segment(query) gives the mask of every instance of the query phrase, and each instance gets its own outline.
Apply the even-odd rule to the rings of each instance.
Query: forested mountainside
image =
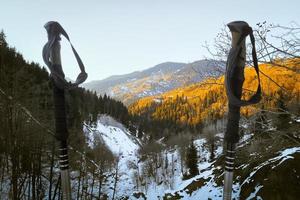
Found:
[[[46,192],[49,198],[58,192],[55,189],[55,184],[58,184],[58,174],[54,174],[57,163],[57,152],[55,140],[53,136],[54,126],[54,109],[52,92],[52,86],[49,75],[46,69],[35,63],[28,63],[16,49],[9,46],[6,41],[4,32],[0,32],[0,37],[0,183],[0,194],[9,189],[10,198],[19,199],[24,199],[26,194],[26,199],[44,199]],[[76,163],[83,158],[77,152],[88,152],[84,159],[93,158],[99,154],[98,150],[94,150],[88,147],[87,143],[86,136],[83,130],[83,123],[90,124],[97,122],[99,114],[108,114],[124,124],[125,127],[135,128],[130,126],[127,108],[119,101],[114,100],[107,96],[99,96],[95,93],[80,87],[66,92],[67,120],[69,135],[69,142],[71,146],[71,169],[76,170],[78,167]],[[83,172],[87,173],[90,164]],[[104,152],[105,148],[101,147]]]
[[[0,62],[1,66],[0,81],[1,90],[7,95],[1,94],[1,100],[13,103],[19,103],[30,109],[33,113],[41,116],[41,119],[47,117],[46,121],[51,123],[53,107],[52,100],[52,87],[49,75],[46,69],[33,62],[31,63],[26,62],[21,54],[17,52],[15,48],[9,47],[5,40],[4,32],[1,32],[1,53]],[[111,115],[125,124],[128,124],[128,112],[126,107],[119,101],[113,99],[106,95],[99,96],[95,93],[80,87],[73,90],[68,90],[66,95],[68,109],[67,110],[69,118],[68,124],[71,128],[73,124],[81,125],[83,120],[88,120],[93,121],[97,120],[97,114],[104,113]],[[49,115],[51,112],[51,115],[42,117],[46,112]],[[10,95],[13,99],[7,99]]]
[[[194,126],[201,124],[223,118],[227,111],[227,101],[224,83],[224,76],[214,79],[210,78],[195,84],[180,88],[158,95],[142,98],[129,106],[129,112],[133,114],[161,120],[171,121],[173,124]],[[242,115],[248,118],[256,113],[263,112],[267,110],[277,112],[281,112],[285,110],[289,110],[295,114],[299,114],[300,110],[300,76],[299,72],[300,68],[300,59],[276,60],[277,64],[272,65],[268,64],[261,64],[260,69],[261,73],[260,77],[261,81],[263,99],[258,105],[242,107]],[[258,83],[254,68],[247,67],[245,71],[244,93],[243,98],[247,99],[256,89]],[[287,66],[288,68],[282,66]]]
[[[233,199],[296,199],[299,194],[298,188],[300,183],[299,172],[300,134],[299,130],[300,114],[300,87],[299,83],[300,79],[299,73],[300,59],[277,60],[275,64],[260,64],[263,98],[260,104],[242,109],[241,130],[240,135],[241,139],[237,149],[236,168],[233,191]],[[226,96],[224,86],[224,76],[214,79],[208,79],[192,85],[167,92],[163,94],[141,99],[129,106],[129,111],[133,114],[146,118],[153,118],[160,122],[164,131],[159,133],[156,137],[163,137],[159,141],[163,144],[167,144],[168,151],[178,163],[171,167],[171,174],[177,174],[176,170],[181,169],[182,162],[186,163],[186,175],[184,172],[178,173],[183,177],[179,179],[175,178],[172,181],[168,180],[170,184],[167,188],[162,194],[163,199],[222,199],[223,173],[224,156],[221,154],[222,148],[227,106]],[[248,67],[245,72],[246,80],[244,84],[244,98],[248,98],[256,89],[258,83],[254,69]],[[197,139],[188,142],[184,139],[188,134],[187,129],[180,129],[180,127],[189,127],[188,130],[194,130],[200,134]],[[152,188],[142,192],[150,196]],[[192,149],[193,143],[197,148],[196,154]],[[182,156],[181,151],[186,151],[186,159]],[[172,147],[168,146],[173,142],[177,144]],[[161,191],[158,186],[155,191]],[[192,179],[187,175],[192,174]],[[191,163],[197,163],[196,167]]]
[[[218,70],[213,70],[217,66],[225,66],[220,62],[213,60],[200,60],[188,64],[182,63],[178,63],[170,62],[162,63],[148,69],[141,71],[130,73],[131,74],[113,76],[99,81],[94,81],[84,84],[84,87],[103,95],[106,94],[116,99],[121,101],[125,104],[128,105],[132,103],[136,100],[145,97],[154,95],[158,95],[173,89],[184,86],[194,83],[198,82],[203,79],[206,75],[210,74],[211,76],[212,70],[216,74],[218,74]]]

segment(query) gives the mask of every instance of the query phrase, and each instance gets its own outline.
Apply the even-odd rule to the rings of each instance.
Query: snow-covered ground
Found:
[[[210,199],[217,200],[221,200],[223,188],[216,181],[216,170],[221,173],[223,168],[216,164],[223,151],[222,146],[223,134],[219,133],[215,135],[218,139],[214,152],[216,159],[210,160],[210,152],[205,138],[199,138],[193,141],[200,156],[198,167],[200,174],[190,179],[183,180],[183,173],[187,170],[184,166],[181,156],[180,149],[176,146],[163,149],[160,153],[162,160],[162,164],[157,169],[157,176],[154,178],[143,175],[143,171],[149,164],[149,159],[147,158],[142,161],[138,152],[142,145],[138,138],[134,137],[123,125],[107,115],[101,115],[96,124],[92,126],[85,124],[83,128],[87,136],[90,145],[92,148],[96,136],[101,138],[102,142],[108,147],[115,156],[119,158],[118,166],[119,172],[119,178],[116,189],[116,199],[127,196],[130,200],[144,199],[141,197],[137,198],[132,194],[137,193],[142,193],[150,200],[162,199],[167,196],[180,196],[180,199],[187,200]],[[238,199],[241,193],[242,186],[248,186],[248,184],[253,182],[261,170],[268,166],[272,170],[277,168],[294,158],[300,151],[300,147],[290,147],[274,153],[271,158],[264,160],[251,169],[248,176],[239,183],[237,181],[233,186],[233,198]],[[4,181],[1,188],[0,199],[7,199],[10,186],[9,179],[4,177]],[[264,185],[257,183],[249,195],[246,199],[263,199],[256,195],[264,189]],[[110,198],[113,191],[114,177],[110,176],[105,189],[104,185],[103,188]],[[250,142],[254,134],[245,134],[241,139],[237,147],[242,148]],[[141,180],[137,185],[137,174],[148,180],[143,182]],[[77,177],[79,172],[71,170],[71,177]],[[238,168],[243,169],[248,167],[249,163],[245,162]],[[195,182],[201,185],[197,188],[189,188]],[[108,176],[115,173],[114,169],[112,169]],[[156,142],[163,144],[164,138]],[[57,165],[54,170],[59,173]],[[44,171],[45,175],[50,172]],[[77,184],[75,180],[72,185]],[[94,193],[98,192],[95,188]]]
[[[136,199],[132,195],[133,192],[143,192],[148,199],[161,199],[167,193],[173,193],[183,189],[188,185],[195,180],[203,178],[204,179],[209,179],[213,174],[213,168],[210,166],[214,163],[209,161],[209,154],[208,149],[204,145],[207,141],[203,138],[195,140],[195,145],[198,149],[201,155],[201,162],[199,162],[199,169],[201,170],[201,174],[188,180],[182,180],[183,176],[182,171],[180,169],[182,165],[180,157],[180,153],[178,149],[163,150],[162,154],[167,157],[169,168],[173,166],[173,175],[169,177],[162,177],[165,173],[163,167],[157,170],[161,177],[157,179],[162,183],[158,184],[154,179],[149,178],[147,185],[136,190],[134,176],[135,169],[130,168],[129,163],[138,163],[138,157],[137,152],[140,147],[139,143],[124,127],[109,116],[101,116],[98,121],[97,125],[89,130],[85,129],[89,136],[89,139],[92,144],[94,134],[99,134],[105,143],[114,154],[120,157],[119,165],[120,175],[120,179],[118,185],[118,194],[123,196],[128,195],[132,199]],[[196,199],[200,196],[214,197],[221,194],[221,188],[214,189],[214,182],[208,182],[205,186],[200,188],[198,192],[190,196],[185,193],[186,196],[183,195],[183,199]],[[222,147],[220,145],[215,151],[216,156],[220,155],[222,151]],[[139,164],[140,173],[147,163],[145,162],[140,162]]]
[[[183,175],[180,169],[182,165],[179,151],[177,148],[165,150],[161,153],[167,157],[169,168],[173,165],[174,170],[172,175],[169,174],[170,177],[166,177],[163,167],[157,170],[161,177],[158,178],[160,184],[158,184],[156,180],[149,178],[147,185],[136,190],[134,186],[134,173],[135,169],[130,168],[129,162],[137,163],[138,159],[137,152],[139,148],[139,144],[128,131],[124,127],[109,116],[101,116],[96,126],[91,129],[93,131],[88,131],[90,141],[93,141],[93,134],[99,134],[105,143],[116,156],[121,155],[119,164],[120,168],[120,177],[118,195],[127,195],[134,199],[136,199],[130,195],[134,192],[141,192],[145,194],[148,199],[162,199],[167,193],[172,194],[178,191],[183,191],[180,194],[182,199],[195,199],[204,198],[221,199],[222,193],[222,187],[217,187],[213,180],[213,169],[212,165],[214,162],[209,162],[209,156],[210,154],[207,148],[205,147],[206,139],[202,138],[194,140],[194,143],[197,148],[199,153],[201,156],[201,160],[198,164],[198,166],[201,171],[200,175],[199,175],[187,180],[183,180]],[[199,180],[200,179],[210,180],[205,185],[190,195],[183,190],[194,181]],[[222,151],[222,146],[218,146],[215,151],[215,156],[217,157],[221,155]],[[147,163],[141,162],[139,164],[140,173]],[[246,136],[240,141],[244,142],[248,140],[251,136]],[[217,136],[221,136],[221,134],[217,134]]]
[[[183,164],[179,148],[164,149],[161,153],[163,160],[163,164],[157,170],[158,176],[154,178],[152,177],[146,177],[147,181],[137,186],[136,182],[137,170],[141,177],[144,169],[148,165],[147,160],[141,161],[139,159],[138,151],[141,145],[138,139],[133,136],[124,126],[108,116],[101,116],[96,126],[87,131],[92,142],[94,134],[100,135],[104,142],[114,154],[120,158],[119,164],[120,178],[117,188],[117,196],[129,196],[129,199],[136,199],[132,193],[143,193],[150,200],[161,199],[167,195],[174,196],[179,195],[181,199],[189,200],[208,199],[221,200],[223,188],[217,184],[214,170],[223,170],[219,167],[214,165],[217,158],[221,156],[223,150],[222,145],[223,133],[215,134],[219,141],[214,151],[216,160],[210,160],[210,153],[206,143],[206,138],[198,138],[193,142],[198,150],[200,157],[198,167],[200,171],[199,175],[187,180],[183,180],[183,171],[187,170],[182,168]],[[241,185],[236,182],[233,186],[233,198],[239,199],[241,186],[251,180],[255,173],[266,165],[272,164],[273,168],[278,166],[288,159],[293,159],[292,154],[300,152],[300,147],[293,147],[295,148],[286,149],[278,153],[278,155],[262,163],[253,169],[248,178],[245,179]],[[245,134],[238,145],[238,149],[248,144],[254,134]],[[190,193],[188,186],[197,181],[199,182],[204,181],[203,185]],[[258,184],[250,195],[248,199],[255,197],[257,193],[263,187]],[[167,167],[164,167],[166,162],[168,162]],[[245,163],[244,167],[248,167]],[[138,199],[143,199],[141,196]]]
[[[131,195],[134,188],[134,180],[132,179],[134,171],[131,167],[130,163],[137,163],[137,151],[140,146],[139,140],[132,136],[129,132],[123,125],[112,118],[112,117],[105,115],[100,116],[96,126],[92,127],[88,127],[85,123],[84,130],[88,135],[88,138],[90,142],[89,146],[93,145],[94,138],[96,133],[101,138],[105,144],[110,150],[119,160],[118,164],[119,176],[119,180],[117,184],[116,196],[121,195]],[[113,183],[113,180],[109,181]]]
[[[109,148],[119,159],[118,168],[119,166],[119,180],[117,188],[117,192],[116,196],[118,196],[118,192],[121,195],[130,195],[134,189],[134,181],[132,178],[134,175],[134,171],[131,167],[130,163],[137,163],[137,157],[136,155],[139,148],[139,144],[133,141],[132,137],[127,130],[122,127],[118,127],[109,125],[111,123],[104,124],[103,121],[109,119],[102,116],[102,120],[98,120],[97,129],[101,135],[101,136],[105,143]]]

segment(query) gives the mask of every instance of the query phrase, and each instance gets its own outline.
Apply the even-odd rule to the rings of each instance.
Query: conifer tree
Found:
[[[198,175],[199,173],[197,162],[198,162],[198,158],[197,149],[194,144],[192,140],[191,143],[188,148],[187,153],[187,155],[186,162],[189,174],[189,176],[193,177],[194,176]]]
[[[2,46],[6,47],[7,46],[6,37],[6,36],[3,30],[1,30],[0,35],[0,46]]]

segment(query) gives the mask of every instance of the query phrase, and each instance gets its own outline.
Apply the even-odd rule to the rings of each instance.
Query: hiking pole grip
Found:
[[[56,138],[60,141],[59,152],[59,161],[61,177],[61,182],[63,194],[63,199],[71,200],[71,190],[69,172],[68,149],[67,141],[68,133],[66,120],[65,97],[65,91],[57,86],[53,78],[52,79],[54,104],[55,108],[55,118]],[[59,42],[60,38],[59,35],[56,40],[53,42],[52,47],[50,53],[50,60],[54,68],[61,69],[61,58],[60,51],[61,47]]]
[[[245,39],[248,34],[249,26],[246,22],[236,21],[228,24],[228,26],[232,35],[231,49],[229,53],[228,58],[226,69],[226,74],[225,78],[227,95],[229,100],[228,101],[228,121],[226,130],[225,135],[225,168],[224,179],[223,200],[231,200],[232,192],[233,175],[235,154],[235,146],[239,139],[239,128],[240,110],[240,106],[235,104],[230,101],[230,95],[231,95],[240,100],[242,95],[242,88],[244,80],[244,72],[246,52],[246,48]]]

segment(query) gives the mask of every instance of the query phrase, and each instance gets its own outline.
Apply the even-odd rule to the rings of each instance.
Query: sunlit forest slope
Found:
[[[167,92],[161,95],[148,97],[139,100],[128,107],[131,114],[142,115],[147,115],[155,119],[171,120],[176,123],[180,123],[190,125],[195,125],[221,118],[226,114],[227,106],[227,99],[224,84],[224,75],[216,79],[207,79],[201,82]],[[263,99],[260,103],[254,106],[249,106],[242,108],[242,114],[247,117],[252,115],[259,110],[277,111],[282,107],[295,106],[299,105],[300,97],[300,59],[287,59],[283,60],[277,60],[275,64],[260,64],[262,92]],[[258,82],[254,67],[246,67],[245,72],[245,77],[243,98],[247,99],[256,90]]]

